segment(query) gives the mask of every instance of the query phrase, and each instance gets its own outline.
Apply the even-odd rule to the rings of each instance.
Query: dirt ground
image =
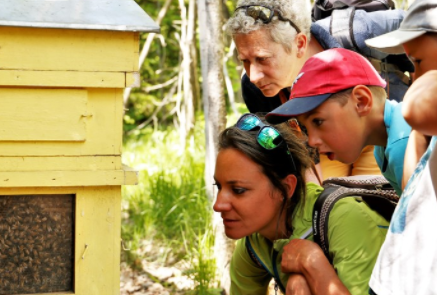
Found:
[[[188,277],[182,274],[181,268],[173,267],[164,267],[143,261],[141,270],[133,270],[124,263],[121,265],[120,288],[120,295],[162,295],[185,294],[194,288],[194,282]]]
[[[161,267],[151,263],[142,262],[142,271],[137,271],[133,270],[124,263],[121,266],[120,289],[120,295],[179,295],[186,294],[194,288],[194,282],[188,277],[183,275],[179,267]],[[269,287],[269,295],[275,295],[273,280]],[[279,290],[277,295],[283,295]]]

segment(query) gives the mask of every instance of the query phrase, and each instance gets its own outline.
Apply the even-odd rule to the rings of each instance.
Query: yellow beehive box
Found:
[[[136,184],[137,174],[121,163],[123,101],[123,88],[133,86],[138,79],[139,32],[159,32],[159,28],[133,0],[40,0],[36,1],[18,0],[2,0],[0,12],[0,294],[59,294],[102,295],[119,294],[121,186],[125,184]]]

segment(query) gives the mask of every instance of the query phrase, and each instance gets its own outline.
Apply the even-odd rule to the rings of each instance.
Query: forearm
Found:
[[[332,295],[336,294],[341,295],[346,294],[350,294],[344,284],[342,283],[332,265],[331,265],[321,249],[317,244],[309,240],[297,239],[292,239],[285,247],[282,255],[281,268],[282,272],[286,273],[303,275],[310,289],[312,294],[323,295]]]
[[[413,129],[410,134],[410,135],[405,153],[404,162],[403,174],[402,183],[402,189],[404,189],[408,181],[415,169],[420,159],[425,152],[428,146],[429,142],[429,138],[420,133]]]
[[[403,115],[408,124],[415,130],[426,135],[437,135],[437,117],[434,112],[437,108],[437,86],[435,82],[437,79],[437,69],[426,73],[415,81],[406,93],[403,101],[402,112]]]
[[[304,264],[302,273],[305,277],[310,288],[312,294],[323,295],[346,295],[350,295],[350,293],[345,286],[341,281],[337,275],[334,269],[324,255],[324,259],[318,259],[318,263],[310,260]]]
[[[305,278],[302,274],[291,274],[287,282],[286,293],[284,294],[289,295],[312,295],[311,291]]]

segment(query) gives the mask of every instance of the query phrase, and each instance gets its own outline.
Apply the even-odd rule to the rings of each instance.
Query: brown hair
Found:
[[[293,233],[292,221],[292,217],[296,207],[299,202],[304,201],[306,193],[305,171],[312,166],[312,161],[305,146],[304,141],[295,136],[288,125],[285,123],[274,126],[280,133],[284,139],[290,154],[287,154],[285,149],[280,147],[273,150],[267,150],[260,146],[256,138],[259,131],[244,131],[234,126],[226,129],[219,135],[219,150],[233,148],[243,153],[262,168],[262,172],[266,175],[274,187],[282,193],[283,197],[283,203],[280,211],[286,210],[286,228],[289,233]],[[282,181],[286,176],[292,174],[297,178],[297,184],[292,197],[287,196],[287,190]]]
[[[385,89],[379,86],[366,86],[371,92],[375,102],[384,102],[387,97],[387,95]],[[341,91],[330,96],[329,99],[331,99],[335,100],[340,103],[340,105],[344,106],[347,102],[354,88],[353,86],[353,88],[349,88],[345,90]]]

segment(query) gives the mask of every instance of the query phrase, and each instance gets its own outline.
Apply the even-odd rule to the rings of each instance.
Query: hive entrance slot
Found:
[[[74,211],[75,195],[12,195],[8,196],[0,196],[0,295],[11,294],[36,294],[40,293],[73,291],[74,273]]]

